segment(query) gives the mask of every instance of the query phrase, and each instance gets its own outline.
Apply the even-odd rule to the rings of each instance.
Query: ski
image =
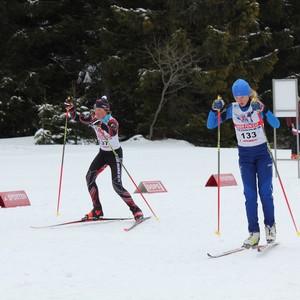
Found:
[[[222,252],[218,254],[213,255],[209,253],[206,254],[211,258],[217,258],[233,254],[241,252],[245,250],[254,249],[258,249],[263,246],[254,246],[250,248],[247,248],[242,246],[240,247],[223,252]]]
[[[206,254],[211,258],[217,258],[229,255],[240,252],[246,250],[246,248],[244,247],[241,247],[233,249],[223,252],[213,255],[209,253]]]
[[[151,216],[147,217],[142,218],[144,219],[139,219],[135,221],[135,223],[131,226],[127,228],[124,228],[124,231],[128,232],[129,231],[136,227],[138,225],[151,218]]]
[[[262,246],[257,249],[258,252],[265,252],[265,251],[274,247],[280,244],[278,243],[280,242],[270,242],[272,243],[268,243]]]
[[[81,223],[89,223],[94,222],[96,223],[108,221],[118,221],[127,220],[131,220],[134,218],[122,218],[116,217],[118,218],[109,218],[91,219],[83,219],[71,221],[56,224],[41,226],[29,226],[32,228],[36,229],[49,228],[63,226],[76,224]]]

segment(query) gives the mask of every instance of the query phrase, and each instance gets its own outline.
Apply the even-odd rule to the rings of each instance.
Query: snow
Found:
[[[33,137],[6,139],[0,139],[0,156],[1,172],[0,191],[26,190],[32,206],[0,209],[1,254],[0,263],[1,299],[10,300],[61,299],[68,300],[87,299],[123,300],[202,299],[217,300],[258,299],[271,300],[298,299],[300,292],[298,277],[300,268],[299,251],[300,241],[286,203],[278,178],[274,177],[274,190],[278,240],[281,244],[265,254],[250,250],[217,259],[207,258],[207,252],[214,253],[238,247],[248,235],[242,187],[237,160],[237,149],[221,149],[221,172],[234,174],[238,186],[221,187],[221,211],[220,236],[216,235],[217,225],[217,187],[204,187],[209,177],[217,172],[217,148],[195,147],[183,141],[169,140],[150,142],[139,136],[122,143],[124,151],[124,165],[136,183],[149,180],[160,180],[169,192],[143,195],[159,219],[155,219],[142,197],[137,193],[129,177],[123,171],[123,182],[145,214],[153,217],[129,233],[122,230],[133,221],[112,222],[105,224],[89,224],[47,229],[32,229],[30,225],[46,225],[79,219],[92,208],[85,184],[85,175],[88,167],[98,150],[97,145],[66,145],[60,209],[60,216],[56,216],[59,176],[63,145],[34,145]],[[281,178],[296,224],[300,227],[300,194],[297,162],[286,160],[277,162]],[[131,217],[130,212],[122,201],[113,191],[110,180],[110,172],[106,169],[98,178],[105,217]],[[277,150],[277,157],[289,158],[290,150]],[[261,224],[263,219],[259,205]],[[264,244],[264,233],[260,242]]]

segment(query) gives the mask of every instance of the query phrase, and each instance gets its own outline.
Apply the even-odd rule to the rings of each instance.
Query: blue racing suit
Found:
[[[267,142],[263,128],[263,118],[266,118],[267,122],[274,128],[280,127],[280,122],[269,109],[265,106],[264,112],[257,113],[252,110],[249,103],[244,107],[239,106],[237,103],[233,103],[221,112],[221,117],[220,124],[228,119],[233,119],[236,131],[238,142],[239,164],[244,190],[246,211],[248,222],[248,228],[249,232],[259,232],[258,213],[258,209],[257,197],[259,193],[262,205],[264,217],[264,224],[271,226],[275,223],[272,180],[273,172],[272,158],[267,146]],[[216,112],[210,110],[207,121],[207,128],[211,129],[218,126],[218,118]],[[260,114],[256,117],[258,121],[255,126],[255,114]],[[256,139],[256,135],[261,137]]]

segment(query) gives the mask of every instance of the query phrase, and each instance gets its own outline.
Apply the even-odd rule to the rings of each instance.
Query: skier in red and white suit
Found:
[[[82,123],[92,126],[95,132],[99,143],[100,149],[98,153],[92,162],[87,172],[86,177],[87,186],[93,203],[93,209],[83,217],[86,219],[100,219],[103,215],[103,210],[100,200],[98,187],[96,183],[96,180],[99,174],[108,166],[111,168],[111,174],[112,184],[115,191],[123,200],[127,204],[135,219],[143,219],[143,214],[141,210],[135,203],[129,192],[123,187],[122,180],[122,166],[123,152],[119,140],[118,132],[119,130],[119,125],[116,119],[112,117],[110,110],[110,106],[106,96],[102,96],[101,99],[96,100],[94,107],[95,113],[88,120],[80,116],[79,119]],[[65,106],[72,118],[76,119],[76,111],[72,103],[68,100],[65,101]]]

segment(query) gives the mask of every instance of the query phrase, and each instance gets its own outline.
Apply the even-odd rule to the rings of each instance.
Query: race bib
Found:
[[[253,111],[251,107],[246,111],[242,111],[237,103],[232,103],[232,117],[235,129],[236,136],[237,140],[239,146],[243,146],[246,147],[259,145],[266,142],[265,135],[263,129],[263,123],[259,117],[257,112]]]

